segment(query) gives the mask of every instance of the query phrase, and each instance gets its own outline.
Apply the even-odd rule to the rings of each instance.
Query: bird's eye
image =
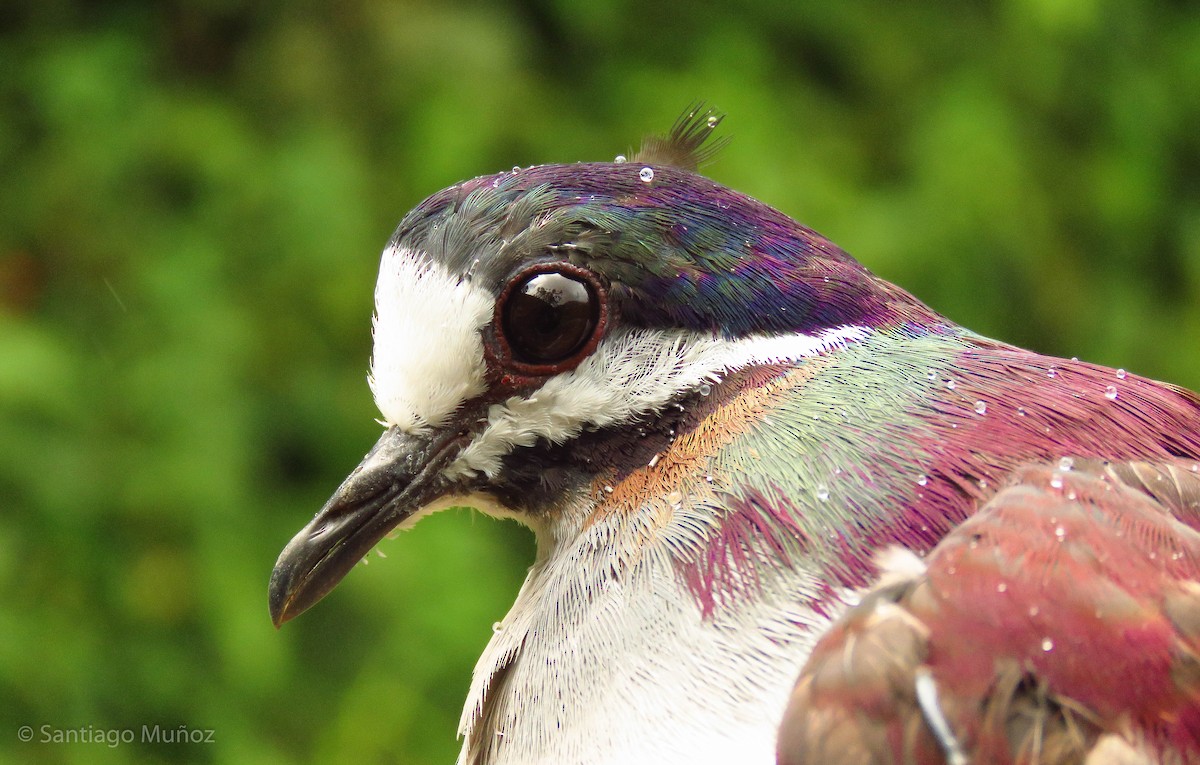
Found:
[[[534,366],[554,366],[570,360],[588,345],[595,335],[601,322],[602,300],[592,279],[563,269],[538,271],[517,276],[502,296],[499,317],[500,330],[515,362]]]

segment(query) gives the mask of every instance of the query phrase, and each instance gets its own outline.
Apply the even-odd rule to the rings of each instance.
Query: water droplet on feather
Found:
[[[644,182],[648,183],[654,180],[654,170],[649,167],[643,167],[639,172],[639,179]]]

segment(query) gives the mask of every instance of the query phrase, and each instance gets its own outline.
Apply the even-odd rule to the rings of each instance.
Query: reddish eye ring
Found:
[[[591,271],[566,263],[542,263],[522,271],[511,278],[498,299],[494,322],[494,334],[501,348],[501,356],[508,367],[523,375],[554,374],[574,367],[594,349],[603,331],[607,318],[606,291],[598,278]]]

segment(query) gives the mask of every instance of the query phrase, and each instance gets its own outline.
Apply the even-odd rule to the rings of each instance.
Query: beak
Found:
[[[372,449],[316,515],[284,548],[275,565],[269,584],[269,606],[272,619],[277,628],[318,602],[388,533],[415,515],[444,491],[445,482],[440,472],[460,450],[462,442],[454,431],[415,436],[393,427],[387,430]]]

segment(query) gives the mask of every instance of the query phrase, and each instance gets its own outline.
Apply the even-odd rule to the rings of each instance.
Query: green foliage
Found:
[[[533,547],[520,528],[448,512],[392,543],[318,608],[277,634],[266,616],[266,581],[276,554],[373,442],[378,430],[365,380],[375,259],[396,220],[423,196],[460,179],[520,164],[609,158],[668,125],[687,103],[702,97],[727,112],[732,144],[708,170],[717,179],[759,197],[829,235],[874,269],[967,325],[998,338],[1200,387],[1200,14],[1188,4],[1015,0],[990,4],[874,2],[809,4],[764,0],[739,5],[545,0],[499,4],[415,2],[267,3],[14,0],[0,26],[0,495],[0,760],[27,762],[449,762],[471,665],[514,594]],[[123,745],[39,743],[42,727],[135,730],[138,741]],[[141,725],[214,730],[213,744],[142,743]],[[17,741],[18,726],[34,725],[34,743]]]

